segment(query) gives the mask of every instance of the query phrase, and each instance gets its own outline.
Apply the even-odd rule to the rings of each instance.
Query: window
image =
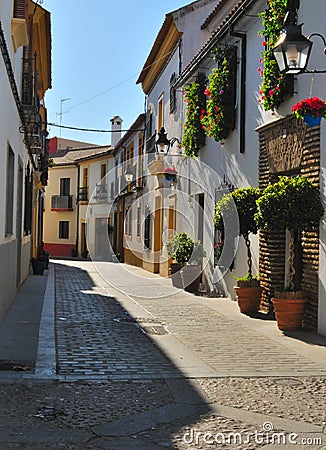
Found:
[[[14,0],[14,12],[13,17],[22,19],[26,19],[28,16],[28,5],[29,3],[24,0]]]
[[[15,162],[14,161],[15,157],[13,152],[10,146],[8,146],[7,157],[7,166],[6,189],[6,209],[5,232],[6,235],[13,235],[13,215],[14,209],[13,211],[14,193],[14,166]]]
[[[144,244],[145,250],[150,251],[151,249],[152,244],[151,239],[151,213],[149,207],[146,207],[145,213],[144,230]]]
[[[101,164],[101,172],[100,176],[101,182],[103,180],[103,181],[104,184],[105,180],[104,181],[103,178],[105,178],[107,171],[107,165],[105,164]]]
[[[70,194],[70,178],[61,178],[60,181],[60,196],[69,196]]]
[[[88,187],[88,168],[84,168],[83,171],[83,187]]]
[[[32,197],[33,191],[32,176],[29,165],[26,169],[25,180],[25,203],[24,208],[25,206],[24,213],[24,234],[27,235],[31,234],[32,228],[32,212],[33,208],[32,203]]]
[[[152,136],[153,130],[153,114],[152,110],[148,110],[146,116],[146,139],[148,139]]]
[[[138,205],[137,210],[137,237],[141,237],[141,205]]]
[[[132,208],[128,208],[126,211],[125,222],[125,234],[128,236],[132,236]]]
[[[59,238],[62,239],[68,239],[69,237],[69,221],[59,221]]]
[[[163,116],[163,94],[159,100],[158,105],[158,119],[157,128],[158,132],[164,125]]]
[[[177,78],[176,73],[173,73],[170,78],[170,113],[172,113],[175,111],[176,107],[176,88],[175,90],[174,85],[175,83]]]
[[[126,158],[127,164],[129,163],[132,167],[133,163],[134,153],[134,143],[132,142],[127,148]]]

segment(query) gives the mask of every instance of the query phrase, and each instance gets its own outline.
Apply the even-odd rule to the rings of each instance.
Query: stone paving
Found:
[[[77,268],[55,264],[56,290],[56,325],[57,347],[57,373],[60,375],[94,377],[104,376],[111,379],[148,378],[180,375],[177,370],[161,353],[157,348],[146,336],[138,324],[118,303],[115,299],[107,295],[101,295],[91,289],[95,287],[88,275]]]
[[[125,271],[124,265],[107,263],[96,268],[89,262],[55,261],[50,268],[55,287],[46,290],[56,294],[55,314],[45,315],[47,321],[40,337],[42,364],[46,369],[46,329],[55,328],[57,370],[22,374],[0,377],[0,449],[55,450],[59,448],[86,450],[97,449],[120,450],[204,450],[215,448],[238,450],[307,448],[315,450],[326,450],[326,339],[311,332],[297,332],[288,336],[278,331],[275,322],[240,315],[235,303],[227,299],[197,297],[171,287],[170,281],[133,267]]]

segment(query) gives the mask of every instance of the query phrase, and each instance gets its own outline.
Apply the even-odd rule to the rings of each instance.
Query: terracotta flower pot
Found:
[[[296,330],[301,328],[304,310],[306,299],[294,299],[276,298],[272,298],[271,300],[273,304],[278,327],[282,331],[287,331]]]
[[[234,288],[236,295],[238,303],[239,308],[242,313],[254,313],[258,311],[260,303],[262,289],[260,286],[254,287],[245,287],[235,286]]]

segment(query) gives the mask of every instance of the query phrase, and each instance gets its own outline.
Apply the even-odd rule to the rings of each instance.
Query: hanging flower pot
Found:
[[[166,167],[163,171],[163,173],[165,177],[165,179],[169,181],[170,182],[174,182],[176,180],[177,174],[177,170],[173,167]]]
[[[304,118],[304,122],[310,127],[314,127],[320,124],[321,120],[321,117],[316,117],[308,115],[305,115]]]
[[[326,102],[317,97],[309,98],[308,99],[302,100],[293,106],[292,110],[296,117],[303,119],[306,124],[310,127],[316,126],[320,124],[322,118],[326,118]]]

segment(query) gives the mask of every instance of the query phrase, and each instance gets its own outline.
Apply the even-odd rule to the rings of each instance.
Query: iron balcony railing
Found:
[[[73,197],[70,195],[60,196],[62,195],[53,195],[51,199],[51,210],[67,210],[72,211],[73,209]]]
[[[96,185],[95,192],[93,198],[99,200],[104,200],[108,199],[109,195],[108,190],[108,185],[105,183],[100,183]]]

